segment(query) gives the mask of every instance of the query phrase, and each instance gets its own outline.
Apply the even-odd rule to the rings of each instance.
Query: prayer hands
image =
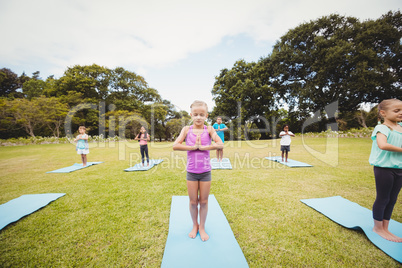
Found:
[[[201,144],[201,139],[200,135],[197,135],[195,144],[194,146],[194,150],[201,150],[202,145]]]

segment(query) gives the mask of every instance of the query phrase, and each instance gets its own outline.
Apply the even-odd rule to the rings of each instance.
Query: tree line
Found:
[[[281,37],[268,55],[256,62],[236,61],[231,69],[222,69],[216,77],[212,92],[215,105],[210,117],[222,116],[230,130],[225,135],[232,139],[254,139],[275,137],[283,124],[290,124],[293,132],[326,130],[327,123],[336,123],[340,130],[362,127],[374,126],[377,122],[375,103],[387,98],[400,98],[402,70],[401,61],[402,16],[399,11],[391,11],[376,20],[367,20],[362,22],[355,18],[334,14],[301,24]],[[177,111],[171,102],[162,98],[156,89],[150,88],[143,77],[121,67],[112,69],[94,64],[87,66],[75,66],[67,68],[62,77],[57,79],[51,76],[44,80],[40,78],[40,72],[34,72],[30,78],[25,73],[19,76],[7,68],[0,69],[0,138],[28,136],[64,136],[66,131],[64,123],[69,112],[80,104],[91,103],[96,106],[75,111],[71,122],[73,131],[80,125],[85,125],[90,135],[97,135],[103,131],[107,135],[119,135],[123,125],[125,138],[133,138],[142,123],[151,128],[155,139],[170,140],[177,136],[182,126],[190,122],[190,117],[186,111]],[[330,116],[326,110],[327,106],[337,102],[337,113]],[[306,127],[302,124],[314,114],[316,122]],[[368,104],[370,111],[363,110],[361,104]],[[125,118],[138,118],[142,120],[120,120]]]
[[[335,122],[341,130],[377,125],[377,120],[375,104],[386,98],[398,98],[402,97],[401,82],[402,75],[401,60],[402,17],[400,11],[394,12],[390,11],[376,20],[367,20],[362,22],[355,18],[334,14],[304,23],[290,30],[277,41],[271,53],[256,62],[237,61],[231,69],[223,69],[215,79],[212,94],[216,104],[211,116],[223,115],[228,119],[256,125],[261,131],[262,138],[270,138],[275,132],[271,128],[277,128],[286,123],[290,125],[293,131],[301,132],[305,121],[314,114],[317,118],[316,123],[306,127],[303,131],[325,131],[328,123]],[[325,107],[336,102],[338,106],[335,116],[331,119],[325,111]],[[362,109],[361,104],[368,104],[370,111]]]
[[[156,89],[150,88],[143,77],[121,67],[112,69],[94,64],[89,66],[79,66],[69,67],[58,80],[51,76],[44,80],[39,77],[40,73],[36,72],[30,77],[25,74],[19,76],[7,68],[0,69],[0,106],[1,110],[0,119],[0,138],[7,138],[25,136],[56,136],[65,135],[65,122],[68,114],[76,107],[87,104],[93,104],[92,107],[77,110],[72,116],[71,125],[73,132],[81,125],[85,125],[91,135],[105,134],[107,136],[111,133],[115,135],[121,134],[118,124],[124,122],[124,131],[123,135],[127,138],[133,138],[142,124],[153,132],[155,139],[168,140],[178,135],[183,124],[188,124],[190,117],[186,111],[177,111],[171,102],[162,98]],[[104,124],[104,132],[100,128],[102,120]],[[122,119],[133,118],[133,120],[120,120]]]

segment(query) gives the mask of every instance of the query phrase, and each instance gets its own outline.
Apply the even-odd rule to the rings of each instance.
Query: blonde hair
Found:
[[[191,104],[190,108],[192,108],[194,106],[205,106],[205,107],[208,112],[208,107],[206,103],[203,101],[196,100]]]
[[[401,100],[397,99],[393,98],[395,99],[387,99],[380,102],[377,107],[378,113],[378,118],[379,124],[383,117],[380,112],[381,110],[385,111],[388,110],[390,105],[396,102],[402,102]]]

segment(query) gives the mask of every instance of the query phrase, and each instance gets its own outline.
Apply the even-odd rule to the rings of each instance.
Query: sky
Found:
[[[391,10],[396,11],[401,9],[402,3],[398,0],[339,0],[335,1],[299,0],[274,1],[270,0],[206,0],[200,1],[164,0],[110,0],[0,0],[0,23],[2,27],[0,43],[0,68],[7,68],[20,75],[24,72],[31,77],[33,72],[40,71],[40,78],[45,79],[52,74],[58,79],[69,66],[97,64],[111,69],[121,67],[144,77],[150,87],[155,88],[163,98],[172,102],[178,110],[190,111],[189,105],[196,99],[206,101],[211,112],[215,104],[211,92],[215,79],[223,68],[230,69],[237,60],[243,59],[248,62],[255,62],[271,53],[274,45],[287,31],[303,23],[331,14],[356,17],[362,21],[369,19],[376,19]]]

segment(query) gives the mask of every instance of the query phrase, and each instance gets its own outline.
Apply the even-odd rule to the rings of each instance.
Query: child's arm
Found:
[[[141,134],[138,134],[135,138],[135,140],[139,140],[139,135]]]
[[[294,135],[293,133],[289,131],[288,133],[290,136],[295,137],[295,133]]]
[[[197,148],[197,146],[193,146],[183,145],[182,142],[184,141],[188,131],[189,127],[184,127],[181,131],[180,135],[178,137],[174,143],[173,146],[173,150],[182,151],[187,151],[196,150]]]
[[[383,134],[379,132],[378,132],[376,136],[377,142],[378,147],[382,150],[385,150],[395,152],[402,152],[402,147],[398,147],[387,143],[387,137]]]
[[[281,131],[279,135],[281,137],[286,135],[287,134],[283,131]]]
[[[211,127],[209,125],[208,130],[208,131],[210,135],[215,143],[212,144],[207,146],[201,146],[197,149],[202,150],[212,150],[223,149],[224,145],[221,139],[217,134],[215,130]]]
[[[220,131],[224,131],[228,130],[228,127],[225,126],[224,128],[220,129]]]
[[[88,135],[85,135],[83,138],[83,134],[82,136],[81,134],[77,136],[75,140],[74,138],[74,142],[78,141],[79,140],[88,140]]]
[[[149,141],[150,141],[150,135],[148,133],[147,136],[146,140]]]

